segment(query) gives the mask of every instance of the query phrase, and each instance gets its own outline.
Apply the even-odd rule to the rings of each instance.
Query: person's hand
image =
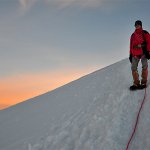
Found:
[[[148,51],[148,55],[147,58],[149,61],[150,57],[150,51]]]
[[[132,63],[132,53],[131,55],[130,53],[129,58],[130,63]]]

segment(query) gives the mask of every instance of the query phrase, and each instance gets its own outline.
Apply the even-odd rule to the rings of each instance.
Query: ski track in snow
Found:
[[[58,121],[53,115],[53,118],[49,118],[46,115],[46,122],[41,122],[42,129],[47,128],[41,132],[36,129],[36,134],[24,137],[24,139],[19,139],[16,142],[2,147],[2,150],[124,150],[134,125],[136,117],[137,112],[144,94],[144,90],[133,92],[131,92],[127,89],[131,82],[130,68],[129,64],[126,59],[121,62],[114,64],[99,71],[97,71],[76,81],[71,83],[66,86],[62,87],[62,91],[58,92],[54,97],[57,101],[62,95],[62,101],[66,101],[63,108],[62,105],[59,100],[58,107],[66,109],[66,111],[62,111]],[[139,150],[143,149],[143,145],[149,148],[143,150],[149,150],[150,148],[149,142],[150,138],[150,130],[149,132],[150,127],[145,129],[145,121],[148,127],[150,120],[148,116],[150,112],[149,105],[150,107],[150,102],[146,101],[147,104],[143,110],[142,115],[146,114],[144,118],[140,118],[140,124],[139,122],[138,130],[134,139],[131,146],[131,150]],[[71,94],[69,95],[70,101],[65,99],[66,98],[65,93],[63,96],[63,89],[66,88]],[[51,111],[56,115],[56,110]],[[71,102],[75,102],[72,106]],[[148,95],[147,99],[150,97]]]

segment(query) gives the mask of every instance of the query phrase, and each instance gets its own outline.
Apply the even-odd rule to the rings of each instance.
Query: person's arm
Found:
[[[145,34],[145,38],[147,45],[147,50],[150,54],[150,35],[147,31]]]
[[[150,34],[145,30],[143,30],[144,34],[142,35],[144,35],[144,39],[146,43],[146,50],[150,52]]]
[[[132,35],[130,38],[130,46],[129,55],[129,59],[132,64]]]

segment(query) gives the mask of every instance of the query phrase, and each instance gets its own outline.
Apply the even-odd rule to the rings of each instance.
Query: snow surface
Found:
[[[126,145],[131,134],[136,118],[137,113],[144,95],[144,90],[132,92],[128,89],[132,81],[130,66],[130,62],[126,59],[92,73],[70,83],[55,90],[29,100],[4,110],[0,111],[0,150],[125,150]],[[150,150],[150,100],[149,102],[150,95],[149,93],[150,85],[147,89],[147,96],[145,104],[141,114],[137,132],[130,146],[130,150]]]

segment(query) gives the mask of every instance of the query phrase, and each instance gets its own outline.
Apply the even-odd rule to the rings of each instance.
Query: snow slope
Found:
[[[132,81],[129,61],[126,59],[92,73],[55,90],[29,100],[4,110],[0,111],[0,150],[125,150],[125,148],[132,130],[140,104],[144,95],[144,90],[130,92],[128,89]],[[150,110],[150,99],[149,86],[147,89],[147,96],[145,105],[141,115],[137,132],[131,144],[130,150],[150,150],[150,116],[149,118]]]

